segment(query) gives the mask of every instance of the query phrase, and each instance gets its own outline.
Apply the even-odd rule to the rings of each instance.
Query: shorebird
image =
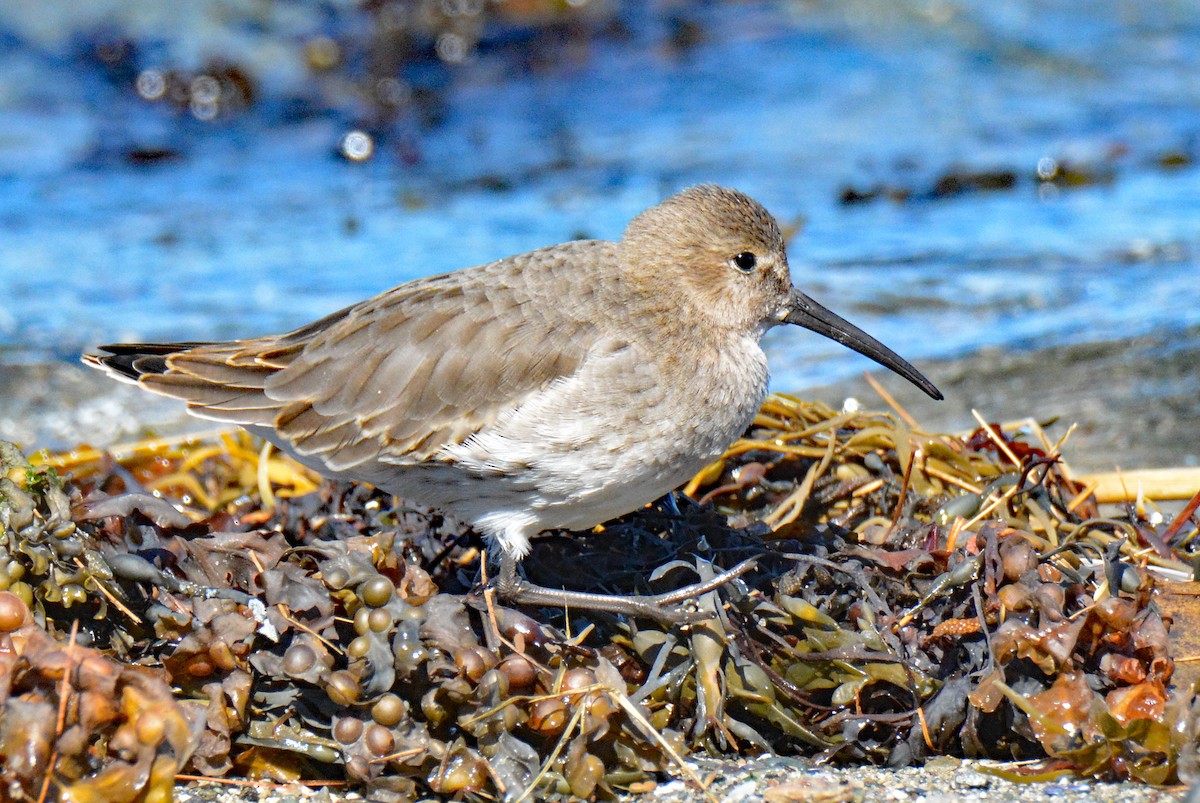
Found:
[[[657,596],[617,597],[535,586],[519,576],[516,565],[530,550],[532,536],[549,529],[582,530],[630,512],[673,490],[718,456],[748,427],[767,393],[768,369],[760,338],[776,324],[797,324],[846,345],[898,373],[937,400],[943,396],[920,372],[888,348],[792,286],[781,227],[759,203],[739,191],[703,184],[686,190],[634,217],[619,241],[574,241],[403,284],[285,334],[222,342],[105,345],[83,361],[152,392],[183,400],[196,416],[241,425],[325,476],[366,482],[398,496],[450,511],[490,538],[499,548],[498,594],[512,602],[599,609],[675,622],[688,618],[680,603],[716,585],[712,582]],[[722,582],[745,569],[739,567],[716,578]]]

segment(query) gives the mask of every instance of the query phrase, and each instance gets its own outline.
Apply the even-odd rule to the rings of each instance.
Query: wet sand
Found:
[[[985,350],[961,359],[920,366],[947,397],[942,403],[934,402],[899,379],[880,371],[874,374],[926,431],[958,432],[978,426],[970,411],[975,408],[991,423],[1032,417],[1043,424],[1055,420],[1046,430],[1052,439],[1062,436],[1072,422],[1079,425],[1062,450],[1071,467],[1080,472],[1200,465],[1200,327],[1180,332],[1160,332],[1129,340],[1099,342],[1019,352]],[[862,378],[810,390],[803,395],[835,401],[851,395],[868,407],[882,407],[882,401]]]

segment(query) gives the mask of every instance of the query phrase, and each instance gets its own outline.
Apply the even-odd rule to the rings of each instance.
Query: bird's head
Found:
[[[872,359],[905,378],[935,399],[942,399],[941,393],[915,368],[886,346],[796,289],[791,280],[783,234],[776,220],[757,202],[741,192],[714,185],[700,185],[681,192],[638,215],[627,228],[621,242],[623,262],[643,279],[642,285],[655,287],[672,300],[676,313],[699,318],[707,325],[760,337],[767,329],[782,323],[797,324],[832,339]]]

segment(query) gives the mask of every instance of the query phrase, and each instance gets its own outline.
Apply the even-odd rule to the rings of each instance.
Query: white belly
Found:
[[[589,361],[578,375],[557,382],[464,443],[445,450],[450,462],[397,473],[396,493],[450,509],[500,541],[518,557],[527,552],[529,536],[550,528],[584,529],[635,510],[679,486],[717,456],[748,426],[766,394],[766,359],[756,341],[746,337],[702,364],[689,365],[683,370],[664,368],[628,347]]]

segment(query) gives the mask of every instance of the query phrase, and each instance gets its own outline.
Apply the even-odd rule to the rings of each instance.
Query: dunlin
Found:
[[[537,587],[517,577],[516,563],[529,552],[531,537],[546,529],[585,529],[630,512],[669,492],[714,459],[750,424],[767,391],[768,365],[759,339],[778,323],[798,324],[871,357],[940,400],[938,389],[896,353],[792,287],[781,227],[761,205],[738,191],[705,184],[684,191],[634,217],[619,242],[595,240],[570,242],[401,285],[289,333],[229,342],[107,345],[83,361],[153,392],[184,400],[194,415],[243,426],[324,475],[367,482],[399,496],[453,512],[500,545],[499,594],[511,601],[603,609],[675,622],[686,616],[676,603],[693,595],[698,586],[658,597],[611,597]]]

